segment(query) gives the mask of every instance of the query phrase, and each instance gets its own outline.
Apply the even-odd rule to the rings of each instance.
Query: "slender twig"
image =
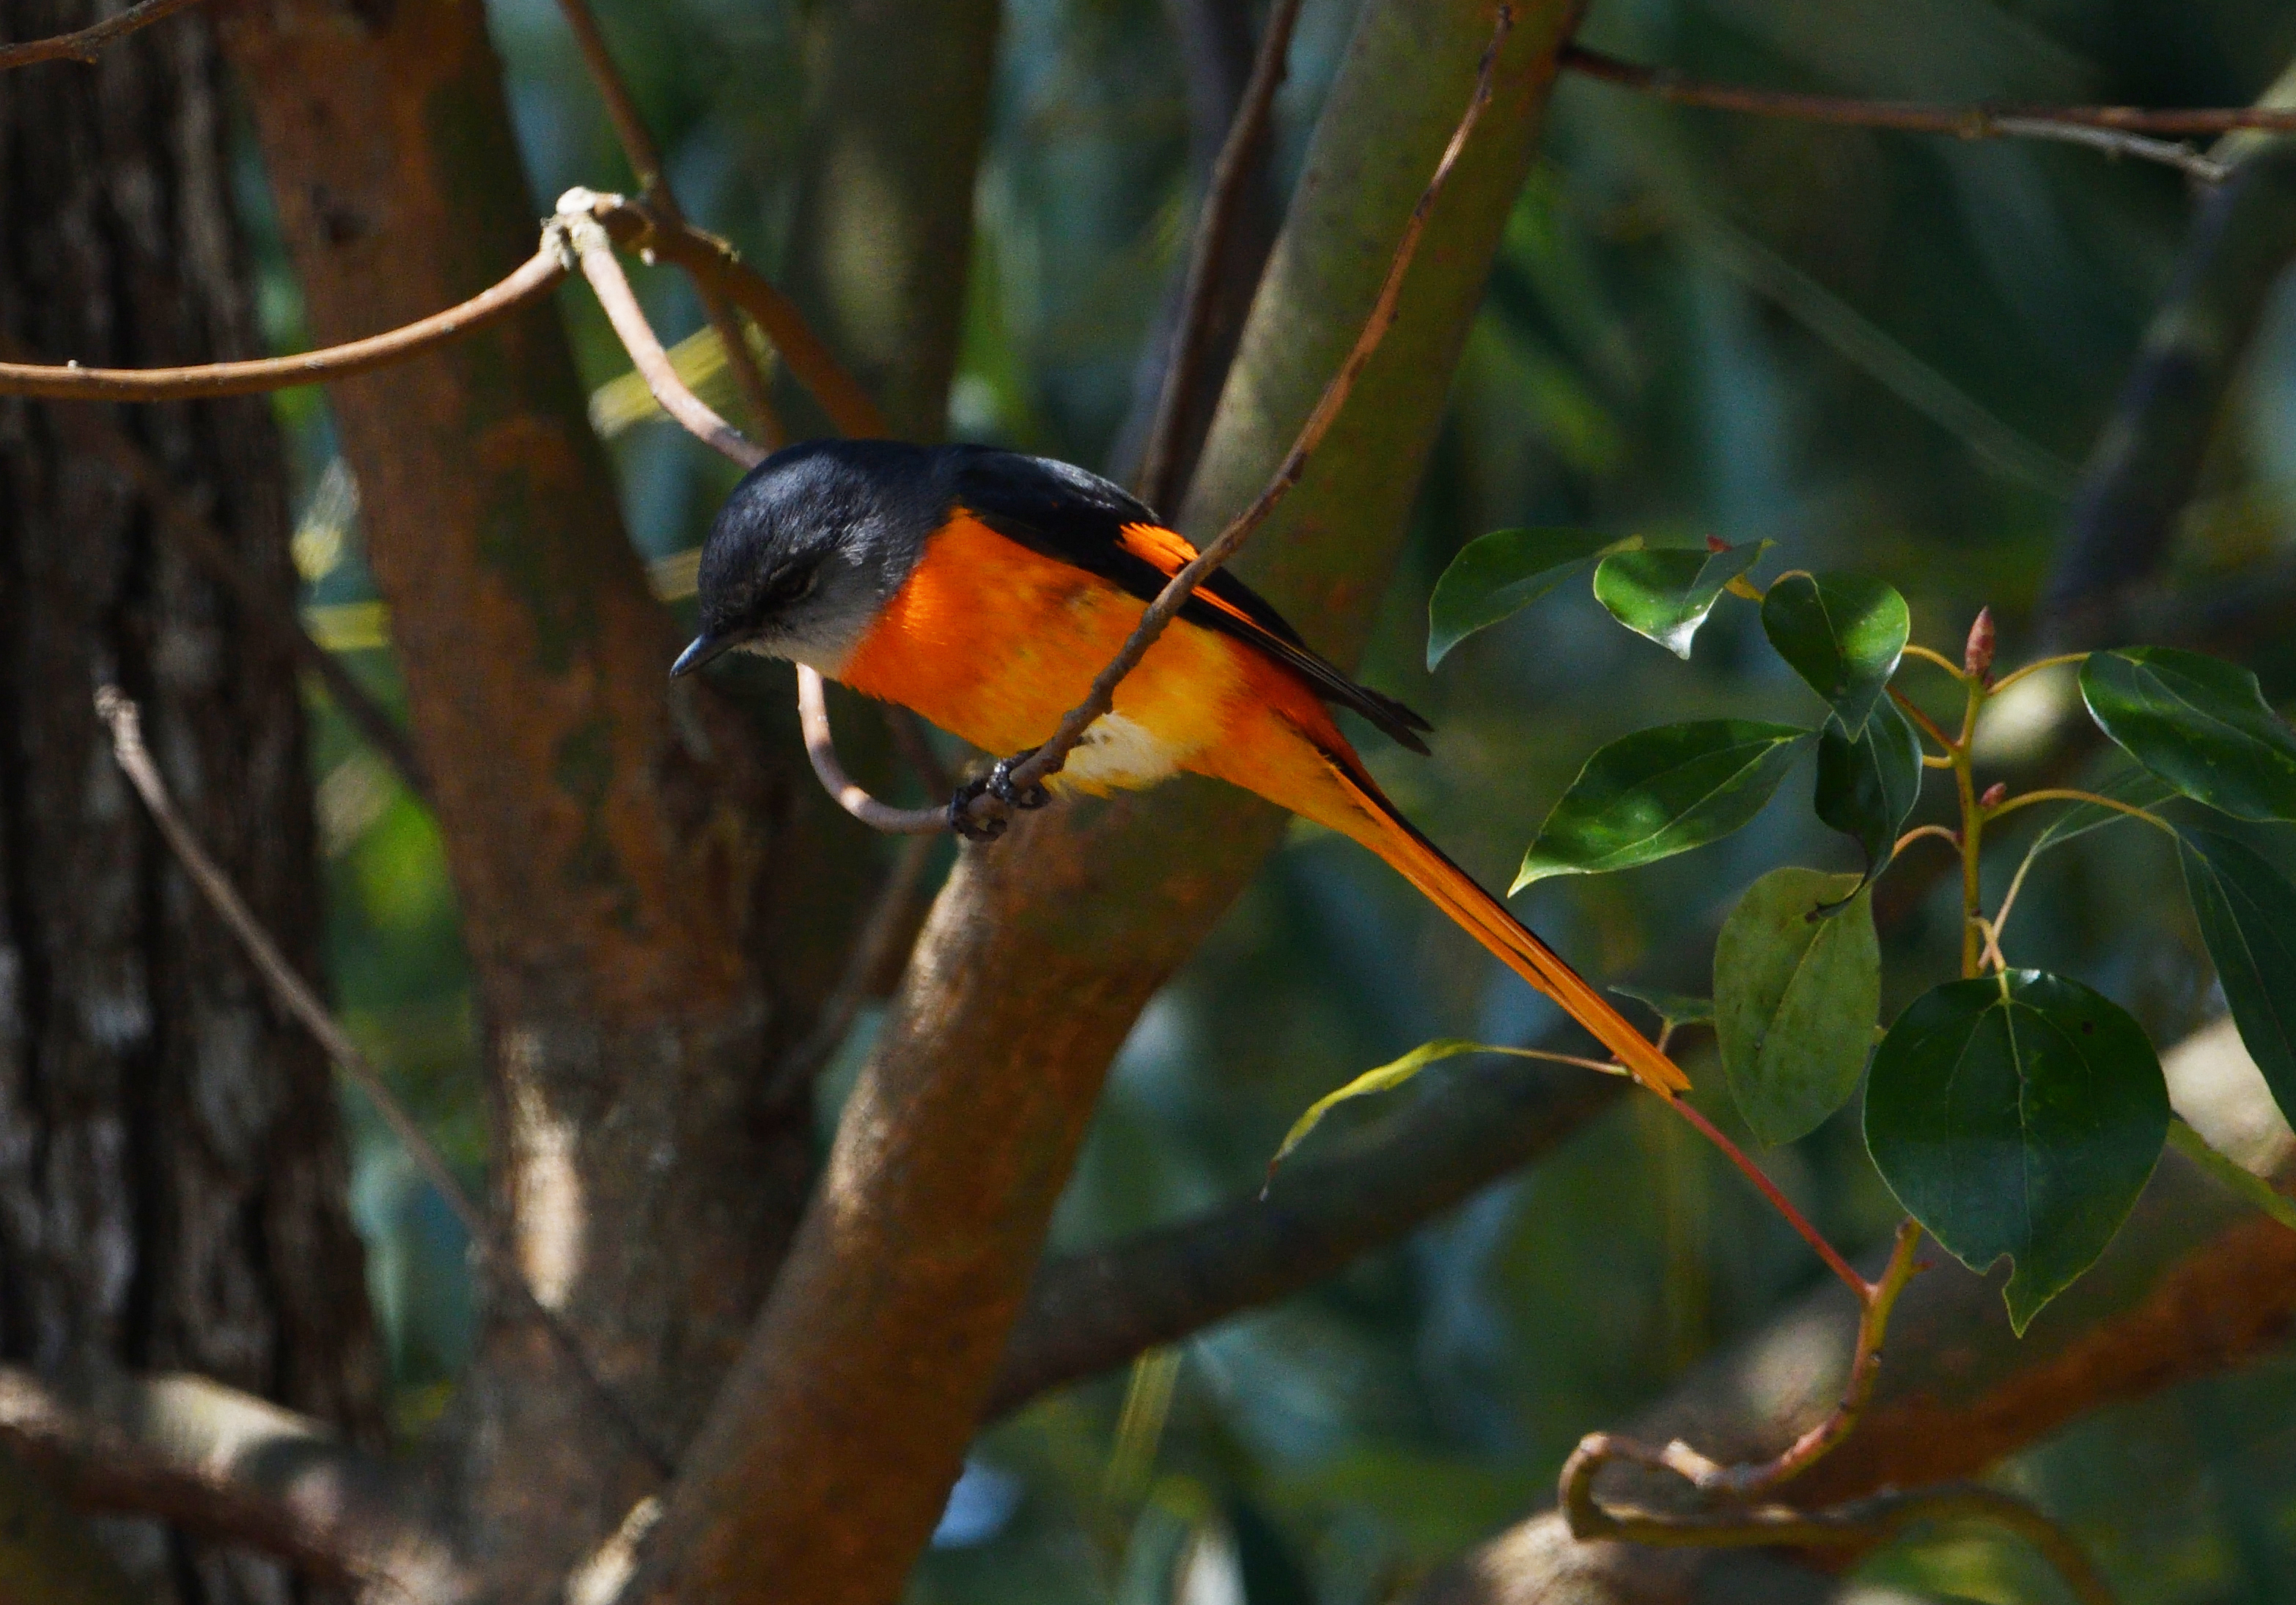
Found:
[[[1269,14],[1250,78],[1210,175],[1193,240],[1175,336],[1138,476],[1139,493],[1149,506],[1168,513],[1183,488],[1177,483],[1181,420],[1210,350],[1218,297],[1214,276],[1250,198],[1252,182],[1261,170],[1275,98],[1283,80],[1290,45],[1302,0],[1276,0]]]
[[[1949,754],[1955,745],[1953,741],[1934,720],[1893,685],[1886,688],[1893,702],[1925,733]]]
[[[802,663],[796,669],[801,723],[808,754],[818,780],[836,802],[861,822],[885,833],[920,835],[938,834],[950,828],[950,814],[947,806],[911,810],[883,803],[850,778],[838,756],[826,704],[824,683],[818,671]]]
[[[506,278],[463,303],[387,333],[344,344],[285,357],[176,368],[115,369],[0,363],[0,393],[70,400],[160,401],[260,392],[339,379],[402,361],[431,348],[458,340],[549,294],[569,268],[562,254],[545,240],[545,246]]]
[[[2177,835],[2174,826],[2144,808],[2092,792],[2070,788],[2044,788],[2020,794],[1984,811],[1988,821],[1995,820],[2030,805],[2052,802],[2062,802],[2093,804],[2140,819],[2173,837]]]
[[[2172,163],[2210,179],[2223,177],[2224,166],[2182,146],[2164,144],[2145,136],[2209,136],[2241,129],[2296,131],[2296,110],[2260,107],[2172,109],[2014,103],[1955,104],[1877,101],[1716,84],[1619,59],[1574,45],[1564,48],[1561,63],[1566,69],[1677,104],[1836,125],[1939,134],[1969,139],[2000,137],[2079,138],[2120,153]],[[2102,134],[2136,137],[2105,144],[2088,136]]]
[[[560,0],[561,11],[574,35],[588,74],[604,105],[611,126],[641,187],[641,194],[668,226],[683,229],[688,224],[669,182],[660,151],[614,59],[587,0]],[[738,316],[718,287],[694,276],[693,283],[711,327],[719,338],[738,390],[770,449],[786,440],[763,374],[750,352]]]
[[[1696,1129],[1748,1177],[1759,1192],[1816,1253],[1831,1271],[1863,1300],[1869,1284],[1747,1155],[1685,1098],[1669,1097],[1665,1104]]]
[[[1022,792],[1058,771],[1089,727],[1111,709],[1116,687],[1141,661],[1205,578],[1227,561],[1273,513],[1298,481],[1350,396],[1356,383],[1398,317],[1400,292],[1431,212],[1490,98],[1496,60],[1514,21],[1511,5],[1499,4],[1492,35],[1479,62],[1474,89],[1431,177],[1408,218],[1370,314],[1352,350],[1325,389],[1275,475],[1255,501],[1167,583],[1115,657],[1096,676],[1086,698],[1064,715],[1050,739],[1009,768],[1012,788]],[[973,802],[976,819],[1000,819],[1008,806],[986,792]]]
[[[1620,1460],[1648,1464],[1619,1440],[1600,1433],[1585,1439],[1565,1465],[1561,1486],[1563,1515],[1572,1535],[1581,1540],[1609,1539],[1659,1547],[1720,1548],[1879,1546],[1916,1523],[1974,1519],[2002,1527],[2023,1539],[2052,1564],[2083,1605],[2114,1605],[2115,1595],[2078,1544],[2057,1525],[2029,1502],[1994,1489],[1964,1484],[1881,1494],[1814,1511],[1775,1505],[1685,1514],[1603,1505],[1594,1495],[1593,1477],[1603,1466]]]
[[[1966,678],[1963,667],[1940,653],[1920,644],[1908,644],[1902,649],[1905,657],[1919,660],[1941,669],[1957,680]]]
[[[1997,680],[1992,688],[1997,695],[2026,678],[2048,669],[2084,662],[2091,654],[2082,651],[2051,655],[2021,666]]]
[[[0,45],[0,71],[48,61],[70,60],[85,63],[93,62],[102,47],[119,37],[139,30],[199,2],[195,0],[145,0],[77,32],[15,44]]]
[[[242,948],[272,995],[313,1037],[347,1078],[362,1090],[417,1166],[463,1227],[479,1258],[556,1340],[587,1389],[627,1438],[666,1476],[672,1464],[602,1380],[574,1335],[531,1288],[511,1250],[502,1242],[428,1135],[400,1103],[373,1066],[294,967],[178,811],[142,737],[137,704],[115,687],[104,686],[96,693],[95,709],[110,729],[116,761],[146,806],[167,844],[191,879]]]
[[[1906,832],[1898,839],[1892,850],[1892,856],[1901,852],[1912,843],[1926,837],[1933,837],[1944,841],[1958,851],[1960,841],[1957,832],[1947,826],[1932,823],[1917,827]]]

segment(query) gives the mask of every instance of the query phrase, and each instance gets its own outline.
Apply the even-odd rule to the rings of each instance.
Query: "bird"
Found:
[[[1117,484],[1066,463],[986,446],[854,439],[804,441],[773,453],[740,481],[715,516],[698,564],[699,634],[672,665],[675,679],[734,650],[794,661],[872,698],[901,705],[986,753],[1016,754],[1045,740],[1130,635],[1147,605],[1197,549]],[[1400,702],[1359,683],[1310,648],[1275,608],[1230,572],[1213,570],[1115,693],[1112,709],[1089,727],[1050,786],[1095,795],[1149,786],[1183,770],[1228,782],[1351,839],[1380,857],[1508,967],[1559,1004],[1643,1084],[1669,1098],[1689,1088],[1685,1074],[1576,971],[1409,822],[1378,786],[1332,716],[1334,704],[1421,755],[1432,726]],[[1026,807],[1047,796],[1008,794]]]

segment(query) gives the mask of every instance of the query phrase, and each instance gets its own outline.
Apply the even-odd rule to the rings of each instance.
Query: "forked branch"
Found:
[[[0,45],[0,71],[50,61],[70,60],[84,63],[92,62],[102,48],[115,40],[197,4],[199,0],[144,0],[126,10],[76,32],[15,44]]]

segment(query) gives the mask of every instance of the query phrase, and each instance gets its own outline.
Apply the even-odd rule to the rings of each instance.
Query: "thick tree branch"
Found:
[[[94,62],[102,48],[116,39],[143,29],[197,4],[199,0],[143,0],[121,12],[72,33],[15,44],[0,45],[0,71],[53,60],[70,60],[85,63]]]
[[[1029,816],[996,850],[964,852],[925,930],[909,982],[849,1104],[828,1171],[740,1365],[668,1498],[640,1597],[881,1601],[892,1597],[934,1522],[989,1387],[1045,1226],[1109,1059],[1143,1001],[1185,955],[1275,837],[1274,811],[1204,784],[1176,783],[1155,795]],[[1359,331],[1394,243],[1456,118],[1494,15],[1482,0],[1374,0],[1365,7],[1308,157],[1308,178],[1270,271],[1285,292],[1262,294],[1243,345],[1257,406],[1244,428],[1216,422],[1193,527],[1218,529],[1267,482]],[[1503,219],[1521,180],[1555,49],[1576,9],[1558,3],[1529,11],[1501,64],[1490,111],[1434,215],[1412,294],[1324,452],[1257,546],[1252,575],[1329,650],[1350,656],[1382,582]]]
[[[10,1366],[0,1370],[0,1439],[73,1509],[93,1513],[160,1518],[188,1533],[257,1550],[324,1580],[360,1585],[375,1605],[409,1601],[444,1605],[476,1599],[476,1588],[414,1487],[391,1467],[345,1444],[318,1422],[195,1376],[135,1378],[109,1374],[59,1382]]]

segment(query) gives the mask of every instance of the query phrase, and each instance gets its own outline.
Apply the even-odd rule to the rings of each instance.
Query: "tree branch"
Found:
[[[143,0],[138,4],[88,27],[71,33],[16,44],[0,45],[0,72],[53,60],[71,60],[85,63],[93,62],[102,49],[115,39],[141,29],[189,7],[199,0]]]
[[[1176,331],[1137,478],[1140,497],[1150,507],[1163,510],[1178,503],[1190,459],[1187,412],[1202,389],[1202,370],[1210,358],[1224,289],[1219,272],[1227,260],[1232,241],[1265,177],[1273,104],[1283,82],[1301,0],[1275,0],[1268,16],[1249,79],[1210,174],[1191,251]]]
[[[176,368],[112,369],[0,363],[0,392],[67,400],[160,401],[254,393],[340,379],[398,363],[427,350],[463,338],[550,294],[568,269],[566,261],[546,243],[510,276],[455,307],[375,336],[293,356]]]
[[[1562,66],[1570,70],[1677,104],[1833,125],[1941,134],[1966,139],[2030,137],[2072,141],[2114,153],[2170,163],[2211,182],[2226,176],[2226,166],[2187,148],[2148,136],[2217,135],[2243,128],[2296,133],[2296,111],[2264,107],[2175,109],[2012,103],[1961,105],[1875,101],[1714,84],[1626,61],[1574,45],[1565,50]]]
[[[0,1440],[76,1510],[157,1518],[201,1537],[244,1545],[326,1581],[362,1585],[375,1605],[415,1601],[439,1605],[475,1600],[478,1590],[416,1492],[394,1469],[344,1443],[320,1423],[201,1378],[103,1375],[57,1382],[10,1366],[0,1370]]]

